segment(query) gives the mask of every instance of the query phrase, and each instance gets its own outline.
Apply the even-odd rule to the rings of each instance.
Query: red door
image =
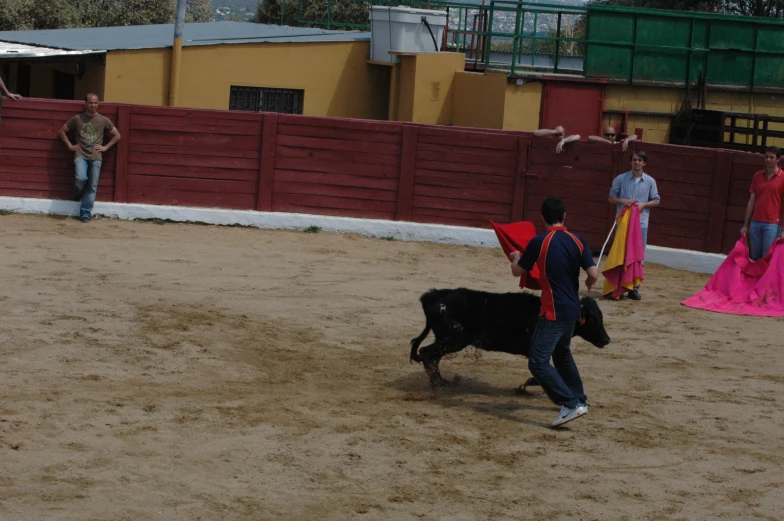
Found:
[[[552,128],[558,125],[564,126],[568,135],[579,134],[583,141],[590,135],[601,135],[602,86],[577,85],[562,83],[547,82],[544,86],[543,93],[542,128]]]

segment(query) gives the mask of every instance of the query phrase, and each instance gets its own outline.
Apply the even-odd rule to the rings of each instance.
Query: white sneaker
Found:
[[[563,425],[588,413],[588,407],[585,405],[578,405],[577,407],[573,408],[562,406],[561,410],[557,418],[552,422],[551,427],[558,427]]]

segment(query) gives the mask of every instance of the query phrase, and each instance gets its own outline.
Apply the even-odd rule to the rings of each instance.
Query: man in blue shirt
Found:
[[[581,237],[570,233],[563,225],[566,207],[562,200],[551,196],[542,203],[541,214],[548,228],[547,233],[532,238],[521,257],[520,252],[514,252],[510,255],[512,274],[518,277],[538,265],[540,274],[539,281],[542,289],[540,315],[531,342],[529,357],[529,369],[552,401],[561,407],[561,411],[551,427],[557,427],[588,413],[587,400],[579,372],[571,352],[571,340],[575,326],[582,314],[578,291],[580,267],[587,272],[586,287],[590,290],[597,281],[598,271],[586,241]],[[550,365],[551,357],[555,366]]]
[[[657,190],[656,181],[642,170],[647,162],[647,156],[644,151],[636,149],[631,156],[631,170],[616,177],[613,181],[609,196],[609,203],[617,205],[616,212],[616,219],[624,206],[637,206],[639,210],[641,230],[643,242],[643,253],[647,244],[650,208],[660,205],[660,197]],[[628,293],[629,298],[636,300],[641,300],[638,286]]]

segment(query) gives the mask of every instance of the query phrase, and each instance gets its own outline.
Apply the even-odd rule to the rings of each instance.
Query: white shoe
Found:
[[[585,405],[578,405],[577,407],[573,408],[562,406],[561,410],[558,416],[551,425],[551,427],[558,427],[563,425],[588,413],[588,407]]]

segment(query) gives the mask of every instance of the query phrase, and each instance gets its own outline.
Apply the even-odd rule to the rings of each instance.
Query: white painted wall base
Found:
[[[319,226],[323,231],[351,233],[379,237],[392,237],[397,240],[408,241],[421,241],[485,247],[499,247],[495,232],[487,229],[393,221],[287,213],[247,211],[185,207],[97,202],[92,215],[128,220],[157,218],[178,222],[189,222],[219,225],[237,225],[268,229],[304,229],[310,226]],[[715,254],[653,246],[647,246],[646,261],[678,269],[701,273],[714,273],[724,259],[725,255]],[[26,198],[0,197],[0,208],[17,213],[49,214],[78,217],[79,213],[79,203],[70,201]]]

